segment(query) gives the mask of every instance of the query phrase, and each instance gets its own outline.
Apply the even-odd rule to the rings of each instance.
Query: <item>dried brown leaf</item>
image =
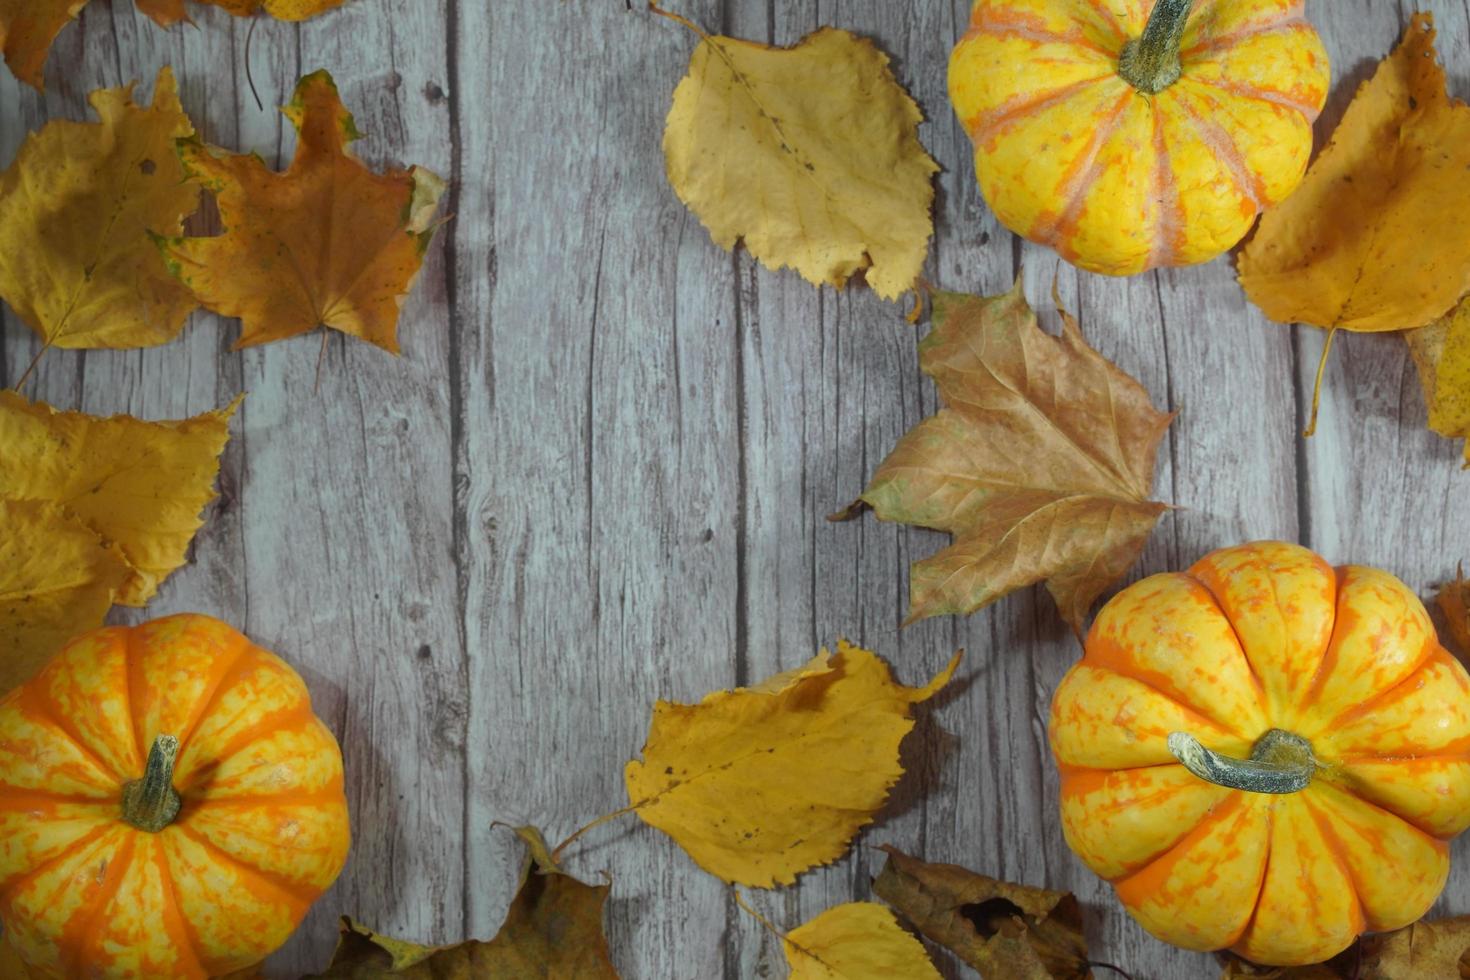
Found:
[[[1166,505],[1149,501],[1157,447],[1173,416],[1154,409],[1144,388],[1086,344],[1075,320],[1064,314],[1062,336],[1054,338],[1042,331],[1018,284],[1009,293],[989,298],[940,293],[934,295],[934,328],[920,345],[920,367],[935,380],[946,407],[909,431],[879,468],[862,497],[880,518],[953,533],[955,544],[912,567],[910,622],[933,615],[970,613],[1025,585],[1046,581],[1064,619],[1080,634],[1095,598],[1132,566]]]
[[[926,863],[887,846],[888,861],[874,884],[874,893],[886,901],[925,936],[949,949],[988,980],[1078,980],[1091,977],[1079,905],[1072,894],[1003,882],[954,865]]]

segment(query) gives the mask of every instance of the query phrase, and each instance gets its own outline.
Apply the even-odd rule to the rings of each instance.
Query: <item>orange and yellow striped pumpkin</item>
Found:
[[[1448,841],[1470,825],[1470,676],[1439,643],[1421,601],[1396,578],[1378,569],[1350,566],[1335,569],[1304,547],[1260,542],[1214,552],[1183,573],[1155,575],[1122,590],[1100,613],[1086,640],[1084,658],[1065,676],[1053,700],[1049,739],[1061,771],[1061,810],[1067,842],[1091,869],[1111,882],[1130,913],[1154,936],[1195,951],[1230,948],[1258,964],[1297,965],[1325,960],[1347,947],[1361,932],[1398,929],[1420,918],[1438,897],[1449,871]]]
[[[1086,269],[1116,275],[1207,261],[1235,245],[1248,232],[1260,210],[1285,198],[1300,182],[1312,148],[1311,125],[1324,104],[1329,78],[1328,58],[1318,35],[1302,15],[1302,0],[1041,0],[975,0],[969,29],[952,53],[949,69],[950,101],[975,144],[975,164],[982,193],[1002,224]]]
[[[104,628],[75,639],[27,683],[0,700],[0,914],[7,941],[37,976],[94,980],[200,978],[222,975],[255,964],[281,945],[343,866],[350,841],[341,754],[334,737],[314,715],[302,679],[284,662],[215,618],[180,614],[132,628]]]

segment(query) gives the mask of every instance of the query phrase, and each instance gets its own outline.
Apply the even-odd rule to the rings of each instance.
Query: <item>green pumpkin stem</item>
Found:
[[[140,830],[157,833],[173,822],[181,807],[181,798],[172,785],[174,768],[179,748],[179,741],[174,735],[158,735],[149,752],[143,777],[125,784],[122,794],[122,819]]]
[[[1129,41],[1121,53],[1118,74],[1140,91],[1150,95],[1159,93],[1177,81],[1181,74],[1180,48],[1186,24],[1195,0],[1157,0],[1141,37]]]
[[[1194,736],[1181,732],[1170,733],[1167,741],[1168,749],[1191,773],[1204,780],[1227,788],[1267,794],[1288,794],[1303,790],[1310,784],[1319,766],[1310,743],[1299,735],[1279,729],[1271,729],[1256,742],[1249,759],[1241,760],[1222,755],[1204,747]]]

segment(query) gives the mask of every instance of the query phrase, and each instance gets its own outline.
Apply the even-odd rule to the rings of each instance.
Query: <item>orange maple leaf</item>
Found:
[[[300,135],[296,155],[286,173],[272,172],[257,155],[229,155],[192,138],[178,141],[185,169],[216,195],[224,232],[213,238],[155,238],[171,270],[207,308],[243,321],[236,349],[294,336],[324,326],[358,337],[397,354],[398,312],[416,277],[434,227],[433,216],[445,185],[440,178],[423,168],[377,174],[367,169],[350,151],[349,144],[360,137],[329,73],[319,71],[300,80],[291,103],[282,110]]]

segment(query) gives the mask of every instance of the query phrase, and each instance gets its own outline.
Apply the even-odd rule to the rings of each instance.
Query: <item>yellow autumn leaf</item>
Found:
[[[302,21],[342,5],[346,0],[195,0],[195,2],[218,7],[235,16],[244,17],[262,13],[280,20],[289,21]],[[136,0],[137,8],[162,26],[169,26],[188,19],[184,0]]]
[[[874,654],[843,641],[834,655],[824,650],[804,667],[775,676],[755,687],[711,693],[695,706],[658,701],[641,759],[628,762],[624,776],[633,810],[646,822],[671,836],[702,868],[726,881],[761,887],[791,883],[797,874],[840,857],[859,828],[869,823],[902,773],[898,745],[913,726],[910,707],[929,698],[948,682],[961,658],[958,653],[937,677],[920,689],[896,684],[886,664]]]
[[[0,500],[0,694],[24,682],[72,637],[100,626],[118,591],[133,573],[121,553],[57,503],[33,500]]]
[[[890,910],[874,903],[852,902],[831,908],[783,937],[783,949],[791,969],[791,980],[924,980],[941,978],[920,941],[901,927]]]
[[[116,602],[142,606],[166,576],[184,562],[189,542],[202,523],[200,512],[213,497],[219,457],[228,439],[228,423],[240,399],[226,408],[179,421],[147,422],[127,416],[100,418],[76,412],[59,412],[41,403],[32,404],[11,390],[0,393],[0,468],[0,499],[46,501],[60,505],[109,545],[115,545],[131,566],[131,574],[120,587]]]
[[[1399,46],[1359,89],[1333,136],[1293,195],[1264,214],[1256,234],[1240,256],[1239,278],[1250,299],[1274,320],[1358,331],[1398,330],[1423,326],[1443,315],[1470,287],[1470,239],[1449,216],[1470,210],[1470,107],[1447,96],[1444,71],[1435,56],[1432,15],[1416,13]]]
[[[170,269],[210,310],[243,320],[238,348],[285,338],[326,326],[398,353],[397,330],[400,307],[417,276],[433,229],[433,216],[445,186],[441,178],[422,168],[378,174],[369,170],[351,153],[350,144],[361,137],[328,72],[317,72],[300,80],[291,103],[282,110],[300,134],[296,154],[286,173],[274,173],[256,155],[226,155],[192,139],[179,143],[186,169],[215,193],[225,231],[215,237],[156,239]]]
[[[194,130],[181,109],[173,73],[166,67],[158,74],[151,107],[132,102],[132,86],[94,91],[89,98],[100,120],[94,124],[56,120],[26,138],[12,164],[0,177],[0,294],[49,348],[129,348],[159,345],[176,337],[197,302],[172,276],[149,239],[150,233],[178,235],[184,218],[199,206],[198,186],[185,177],[174,143]]]
[[[1447,315],[1429,326],[1407,331],[1403,334],[1417,369],[1428,410],[1428,427],[1446,438],[1470,438],[1470,299],[1465,299]],[[1470,441],[1464,446],[1465,466],[1470,469]]]
[[[769,268],[792,267],[810,283],[840,285],[865,268],[867,282],[880,296],[892,299],[913,288],[923,265],[932,231],[933,175],[939,168],[917,139],[921,110],[893,77],[887,56],[867,40],[840,29],[822,28],[789,48],[776,48],[722,36],[704,35],[692,55],[687,75],[675,89],[663,143],[669,180],[680,199],[699,217],[719,247],[729,250],[742,239],[750,253]]]

